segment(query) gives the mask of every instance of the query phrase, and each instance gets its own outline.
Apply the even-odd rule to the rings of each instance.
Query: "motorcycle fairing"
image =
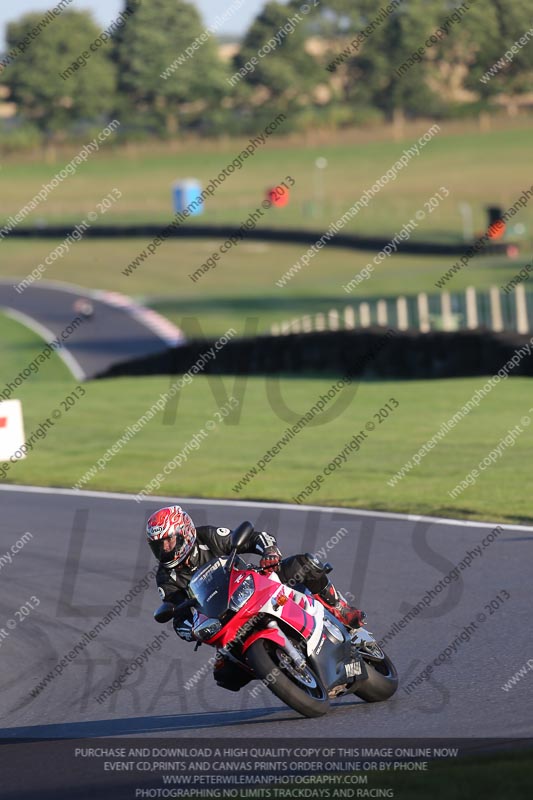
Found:
[[[223,556],[204,568],[195,581],[197,594],[201,593],[214,617],[224,609],[228,609],[232,597],[241,584],[252,575],[253,593],[247,603],[237,611],[225,611],[221,616],[225,617],[223,629],[206,642],[219,647],[226,647],[236,640],[242,639],[242,656],[252,644],[262,638],[273,642],[285,649],[288,641],[288,629],[293,629],[299,642],[305,643],[309,663],[330,692],[339,686],[338,691],[350,690],[358,681],[367,677],[366,669],[351,640],[348,630],[318,601],[313,597],[281,583],[279,578],[274,572],[267,576],[235,565],[228,578],[224,591],[223,586],[225,582],[215,578],[216,570],[224,566],[226,560]],[[270,619],[270,624],[253,631],[256,621]]]

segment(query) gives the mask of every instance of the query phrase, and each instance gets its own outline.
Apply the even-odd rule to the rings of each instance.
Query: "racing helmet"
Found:
[[[156,559],[166,567],[171,568],[175,567],[186,560],[195,547],[197,538],[196,528],[190,516],[179,506],[174,505],[162,508],[152,514],[148,520],[146,530],[148,543]]]

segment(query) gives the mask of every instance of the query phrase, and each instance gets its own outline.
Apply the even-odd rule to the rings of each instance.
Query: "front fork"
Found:
[[[305,657],[298,650],[290,640],[280,629],[277,623],[273,619],[268,623],[267,627],[276,629],[285,640],[284,649],[287,654],[292,660],[296,669],[302,672],[305,670],[307,665]]]

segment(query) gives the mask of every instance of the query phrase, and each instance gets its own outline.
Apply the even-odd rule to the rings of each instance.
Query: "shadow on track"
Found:
[[[268,722],[272,722],[272,717],[286,710],[278,707],[269,708],[234,711],[208,712],[177,715],[163,715],[151,717],[130,718],[67,723],[60,723],[0,729],[0,743],[15,740],[31,740],[120,736],[148,733],[166,733],[210,727],[223,728],[229,725]],[[282,721],[279,717],[276,721]]]

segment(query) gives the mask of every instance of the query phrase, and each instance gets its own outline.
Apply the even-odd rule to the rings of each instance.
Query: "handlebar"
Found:
[[[189,599],[184,601],[177,606],[170,602],[163,602],[161,606],[154,612],[154,618],[159,623],[165,623],[178,616],[184,616],[184,612],[185,612],[194,605],[196,605],[197,601],[193,599]]]
[[[271,571],[278,572],[278,569],[271,569],[267,571],[263,569],[260,568],[260,566],[253,564],[246,564],[246,568],[247,570],[257,572],[257,573],[262,575],[266,575],[270,574]]]
[[[229,573],[234,568],[235,564],[235,560],[238,554],[235,550],[232,550],[229,556],[225,566],[225,570]],[[267,575],[270,573],[262,569],[258,565],[246,563],[246,570],[254,571],[260,574]],[[272,571],[278,571],[277,570]]]
[[[175,607],[174,612],[174,618],[183,614],[183,612],[187,611],[194,606],[197,605],[197,600],[192,598],[184,601]]]

